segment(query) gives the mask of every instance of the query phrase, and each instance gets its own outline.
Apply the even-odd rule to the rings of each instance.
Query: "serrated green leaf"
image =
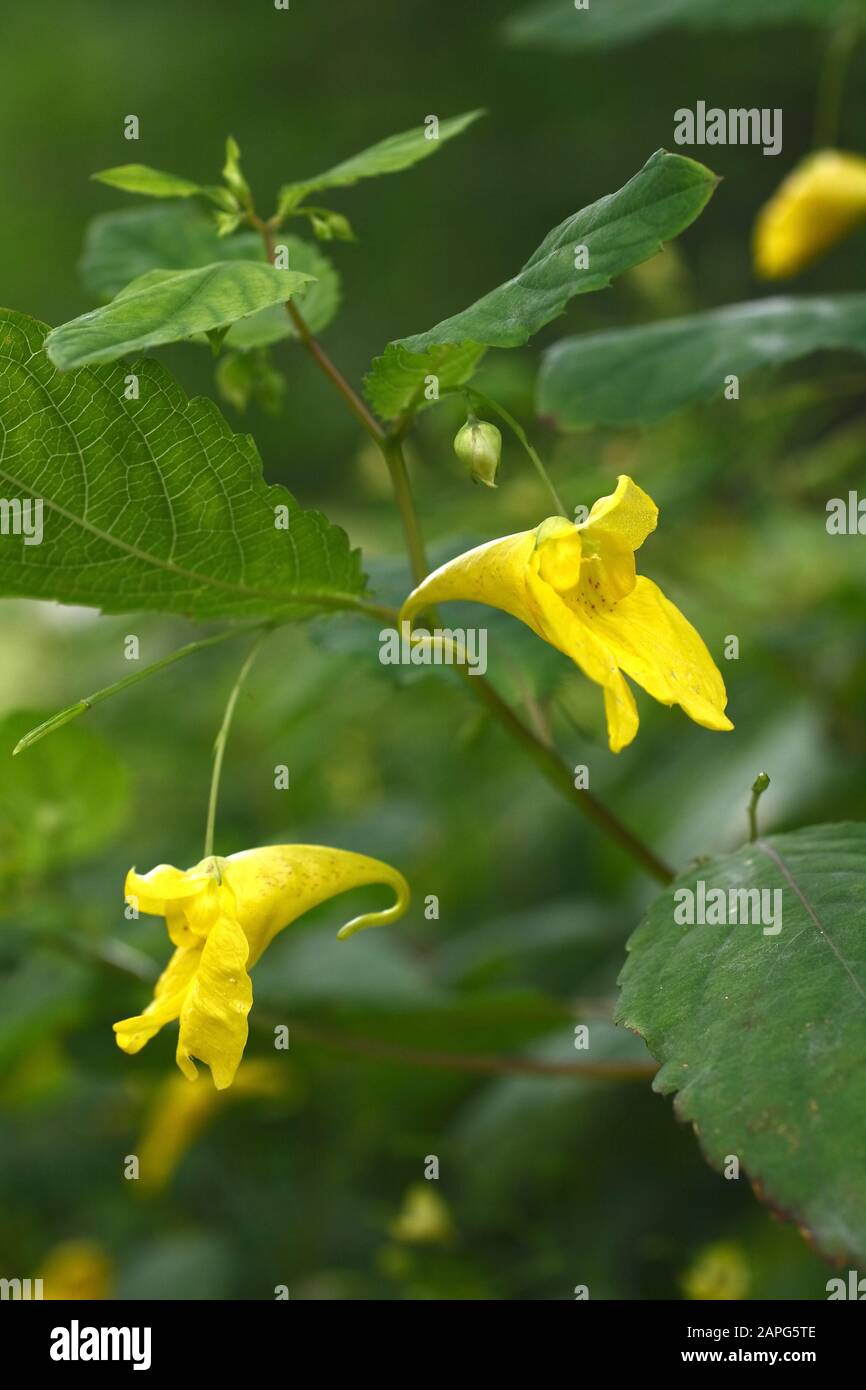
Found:
[[[669,239],[679,234],[700,214],[716,187],[717,177],[702,164],[659,149],[624,187],[568,218],[548,234],[517,275],[464,310],[424,333],[397,340],[389,346],[403,351],[376,359],[364,385],[371,403],[388,402],[394,415],[412,403],[430,370],[428,352],[435,347],[458,344],[478,361],[487,347],[509,348],[521,345],[563,311],[572,297],[607,287],[615,276],[651,257]],[[446,354],[443,361],[450,366],[453,360]]]
[[[463,131],[484,113],[480,110],[475,110],[439,122],[437,138],[430,138],[428,126],[422,125],[387,138],[311,179],[284,185],[280,190],[278,208],[281,215],[291,212],[311,193],[325,189],[352,185],[362,179],[403,171],[436,152],[446,142]]]
[[[24,536],[7,536],[0,547],[0,593],[89,605],[114,613],[148,610],[183,614],[200,619],[294,617],[354,606],[364,587],[357,552],[351,552],[345,533],[316,512],[302,510],[286,489],[264,484],[259,456],[251,437],[234,435],[216,407],[208,400],[188,399],[168,372],[152,359],[84,369],[65,375],[56,372],[41,349],[46,327],[22,314],[0,310],[0,480],[6,496],[44,499],[42,544],[28,545]],[[138,400],[125,398],[129,374],[138,378]],[[278,529],[276,507],[287,507],[288,529]]]
[[[552,48],[567,51],[613,47],[668,28],[683,27],[693,29],[745,29],[800,22],[833,23],[854,7],[866,13],[863,0],[602,0],[593,0],[586,9],[576,10],[574,0],[545,0],[512,16],[505,24],[505,38],[515,46]]]
[[[424,404],[425,380],[432,375],[437,378],[439,390],[463,384],[471,378],[486,349],[477,343],[448,344],[433,347],[423,354],[412,354],[398,342],[389,344],[382,355],[374,360],[363,384],[365,393],[373,408],[383,419],[392,419],[408,408],[418,408]]]
[[[159,198],[186,198],[202,194],[206,191],[199,184],[175,175],[140,164],[129,164],[106,169],[93,174],[92,179],[124,191]]]
[[[281,244],[287,246],[291,269],[310,278],[293,297],[299,308],[310,331],[318,335],[328,326],[337,314],[341,301],[341,278],[332,261],[315,246],[295,236],[281,234]],[[286,338],[298,338],[296,329],[281,303],[265,309],[232,325],[226,338],[226,346],[244,350],[269,345]]]
[[[640,1033],[662,1065],[653,1088],[676,1095],[677,1114],[694,1126],[709,1162],[720,1169],[735,1154],[764,1201],[805,1228],[828,1257],[866,1259],[866,891],[866,824],[820,825],[765,839],[691,869],[657,899],[630,942],[618,1020]],[[757,925],[679,925],[673,916],[679,890],[700,893],[699,881],[727,896],[731,890],[781,891],[781,932],[765,934],[774,902]]]
[[[780,297],[736,305],[640,327],[599,332],[562,340],[544,354],[537,390],[537,412],[565,430],[600,424],[617,425],[654,422],[694,401],[724,396],[725,378],[732,374],[741,379],[759,368],[776,366],[822,349],[850,349],[866,354],[866,293],[807,298]]]
[[[267,263],[260,236],[251,231],[221,239],[210,219],[191,207],[168,206],[159,208],[133,208],[105,214],[94,219],[88,226],[79,270],[86,288],[97,296],[116,296],[125,286],[147,272],[155,269],[180,270],[204,267],[220,261],[246,260]],[[341,299],[340,276],[332,262],[317,247],[296,236],[281,234],[281,244],[288,246],[290,269],[315,277],[294,295],[312,332],[320,334],[336,315]],[[282,305],[274,305],[231,325],[225,347],[252,348],[298,335]]]
[[[123,355],[222,328],[275,303],[283,303],[312,278],[297,271],[283,271],[266,264],[244,261],[227,261],[189,271],[150,271],[128,286],[109,305],[91,311],[49,332],[44,346],[49,357],[59,370],[112,361]]]

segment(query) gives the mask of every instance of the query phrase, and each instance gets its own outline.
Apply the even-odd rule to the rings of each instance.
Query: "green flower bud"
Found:
[[[496,487],[496,478],[501,456],[501,434],[498,428],[490,422],[480,421],[471,417],[458,432],[454,441],[455,454],[468,470],[473,480],[490,487]]]

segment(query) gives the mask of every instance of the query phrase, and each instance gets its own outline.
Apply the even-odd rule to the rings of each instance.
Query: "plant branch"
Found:
[[[18,742],[13,750],[13,756],[30,747],[50,733],[70,722],[94,706],[150,676],[187,657],[207,648],[257,630],[261,625],[246,625],[224,631],[213,636],[189,643],[139,671],[95,692],[60,711],[24,735]]]
[[[430,572],[423,537],[412,495],[401,439],[396,436],[387,436],[383,450],[390,474],[396,502],[402,525],[414,586],[419,585]]]
[[[381,449],[385,445],[385,430],[370,412],[365,403],[344,376],[312,333],[303,316],[292,301],[288,299],[284,306],[302,344],[324,374],[343,398],[347,406],[359,421],[366,432]],[[250,222],[262,237],[268,261],[273,265],[275,252],[272,228],[254,213],[249,213]]]
[[[669,884],[674,878],[674,871],[633,833],[588,789],[575,786],[572,772],[556,751],[540,739],[518,716],[483,676],[470,675],[467,667],[460,667],[460,674],[506,731],[523,747],[549,782],[643,867],[645,871],[662,884]]]
[[[449,1070],[490,1075],[568,1076],[577,1079],[614,1080],[642,1080],[652,1077],[658,1070],[657,1063],[627,1063],[619,1062],[571,1063],[524,1057],[458,1053],[448,1050],[414,1049],[378,1040],[346,1034],[295,1021],[287,1024],[290,1032],[325,1047],[412,1067]]]

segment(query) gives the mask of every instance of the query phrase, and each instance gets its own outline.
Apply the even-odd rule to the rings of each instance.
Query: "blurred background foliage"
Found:
[[[276,1285],[303,1299],[569,1298],[584,1283],[593,1298],[822,1297],[829,1272],[791,1227],[774,1224],[743,1182],[718,1177],[648,1082],[478,1074],[375,1057],[375,1046],[560,1060],[650,1060],[640,1043],[607,1022],[625,943],[654,887],[561,800],[447,677],[380,667],[374,631],[342,618],[275,636],[240,700],[223,780],[218,851],[293,839],[361,850],[397,863],[413,882],[414,906],[401,925],[338,944],[334,929],[360,906],[333,902],[284,933],[255,971],[250,1081],[235,1094],[175,1086],[171,1028],[133,1060],[115,1048],[110,1023],[140,1009],[169,947],[160,920],[125,921],[121,892],[127,867],[195,863],[201,852],[211,745],[242,653],[227,643],[136,687],[11,762],[0,780],[0,1104],[0,1273],[9,1278],[51,1269],[59,1289],[132,1298],[273,1298]],[[664,34],[606,53],[524,52],[501,42],[509,4],[293,2],[290,11],[217,0],[121,7],[106,0],[47,0],[4,12],[2,302],[56,324],[93,306],[75,272],[88,219],[130,200],[87,181],[92,170],[134,159],[207,181],[217,176],[225,133],[236,135],[258,198],[422,119],[485,105],[488,118],[420,168],[331,197],[350,216],[360,244],[327,248],[342,272],[345,303],[324,340],[354,382],[390,338],[422,330],[511,275],[552,224],[624,182],[659,145],[671,146],[674,109],[697,103],[784,108],[784,153],[774,160],[747,146],[698,151],[725,179],[703,217],[675,246],[604,293],[581,298],[527,350],[490,355],[477,381],[527,424],[568,503],[591,502],[627,470],[659,501],[662,522],[641,560],[721,656],[726,634],[739,636],[740,658],[724,664],[736,733],[718,738],[640,696],[641,735],[618,759],[605,749],[599,692],[512,620],[489,614],[491,676],[528,717],[554,733],[568,762],[591,766],[592,788],[675,864],[742,840],[749,785],[760,767],[773,777],[761,811],[766,829],[863,815],[865,658],[859,538],[826,536],[825,502],[859,483],[866,435],[861,360],[831,354],[747,381],[740,402],[698,406],[655,427],[557,437],[531,418],[538,349],[565,333],[656,319],[753,297],[749,236],[755,212],[809,147],[821,48],[808,28]],[[387,602],[408,588],[398,529],[380,462],[294,342],[272,354],[288,385],[278,415],[223,407],[236,428],[254,431],[267,473],[347,528]],[[5,602],[0,629],[0,747],[49,712],[128,673],[123,638],[135,632],[146,663],[196,635],[188,624]],[[413,480],[433,557],[539,522],[550,506],[513,442],[507,440],[499,492],[469,486],[449,448],[463,413],[453,401],[425,414],[410,445]],[[803,293],[862,287],[862,234],[801,278]],[[866,49],[854,59],[840,145],[866,152]],[[182,345],[163,354],[188,391],[214,394],[210,354]],[[161,1123],[167,1171],[153,1184],[125,1180],[126,1155],[157,1151]],[[287,1054],[271,1047],[276,1023],[295,1028]],[[137,147],[121,139],[127,113],[142,123]],[[590,1024],[590,1052],[574,1051],[574,1025]],[[274,790],[275,765],[290,767],[290,790]],[[426,894],[440,898],[439,921],[424,920]],[[439,1157],[439,1183],[423,1180],[429,1155]]]

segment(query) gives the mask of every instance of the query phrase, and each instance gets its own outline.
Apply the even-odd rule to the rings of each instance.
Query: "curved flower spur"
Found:
[[[586,521],[578,525],[561,516],[548,518],[534,529],[491,541],[458,557],[431,573],[407,598],[399,618],[409,620],[421,610],[448,600],[473,600],[503,610],[530,626],[539,636],[571,658],[589,678],[603,687],[610,750],[617,753],[634,739],[639,725],[638,710],[623,671],[663,705],[678,704],[696,723],[717,731],[734,728],[724,712],[727,700],[723,679],[699,634],[652,580],[636,574],[634,553],[656,526],[658,510],[651,498],[626,475],[620,475],[615,493],[597,500]]]
[[[252,984],[248,973],[277,934],[309,910],[352,888],[381,883],[393,888],[397,897],[392,907],[355,917],[339,930],[341,940],[362,929],[395,921],[405,913],[411,894],[405,877],[387,863],[352,852],[318,846],[286,845],[247,850],[225,858],[211,856],[187,871],[161,864],[143,876],[130,869],[124,892],[141,912],[164,917],[175,952],[156,984],[153,999],[142,1014],[113,1024],[119,1047],[129,1054],[137,1053],[168,1021],[180,1020],[176,1064],[191,1081],[198,1078],[193,1057],[209,1065],[217,1090],[231,1085],[245,1049],[248,1033],[247,1016],[252,1004]]]

